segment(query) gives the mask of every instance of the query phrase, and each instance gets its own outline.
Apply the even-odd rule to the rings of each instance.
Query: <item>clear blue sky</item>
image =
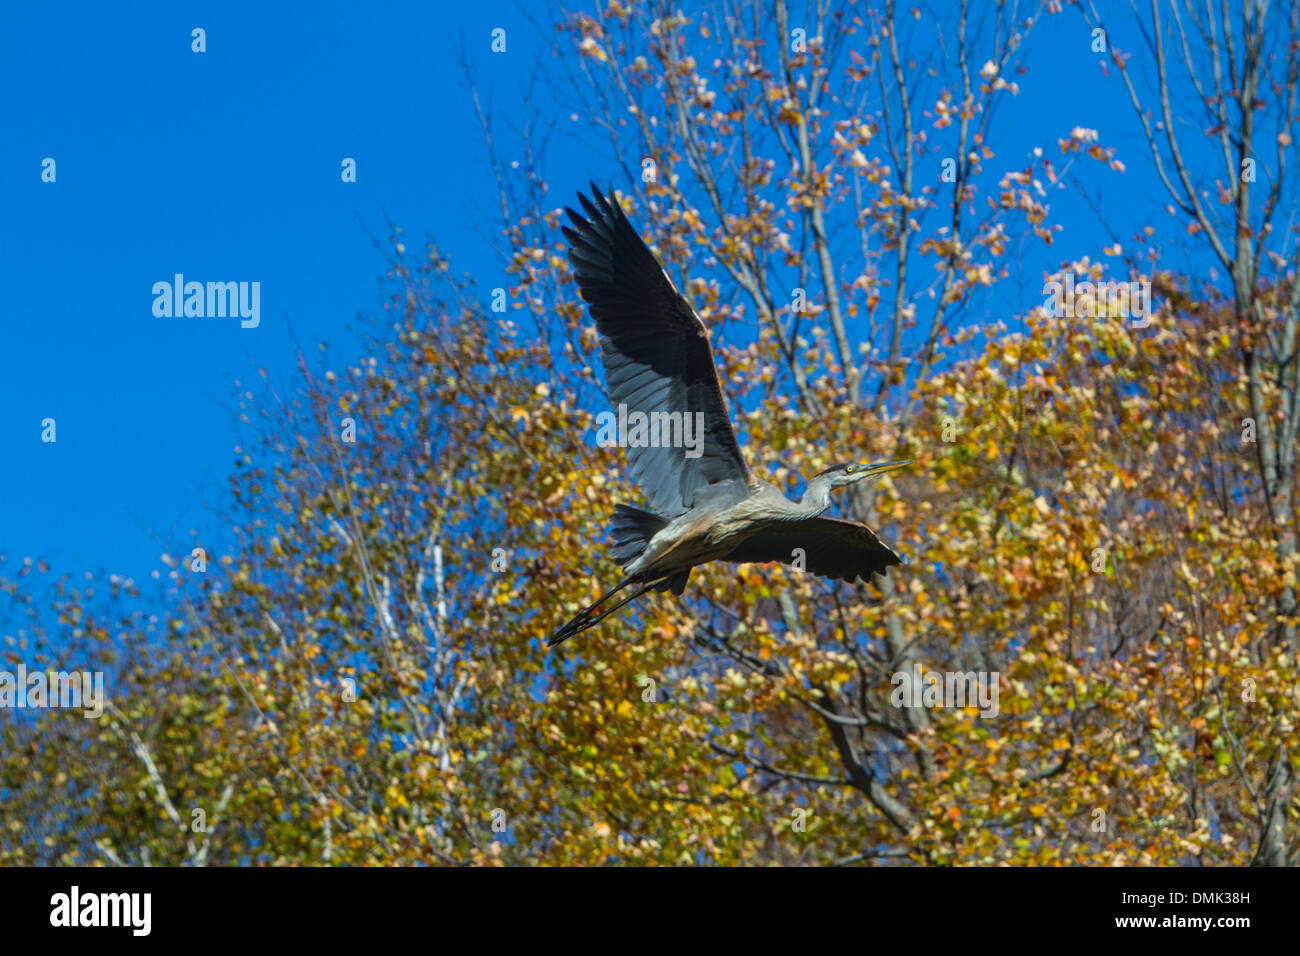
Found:
[[[204,505],[222,498],[237,436],[228,401],[232,382],[265,365],[277,382],[294,374],[289,322],[306,348],[321,339],[345,344],[353,317],[378,310],[383,265],[357,218],[383,236],[383,210],[418,244],[428,232],[452,258],[454,271],[474,273],[488,287],[499,265],[469,221],[473,200],[490,208],[496,195],[467,90],[453,51],[460,34],[467,38],[482,88],[504,120],[522,122],[519,91],[543,44],[509,1],[485,0],[471,4],[313,3],[293,13],[274,3],[11,3],[0,39],[0,458],[0,552],[49,559],[59,571],[105,570],[143,579],[160,564],[150,531],[172,541],[213,523]],[[1119,84],[1103,79],[1079,17],[1068,10],[1036,34],[1021,97],[1005,102],[995,167],[1039,144],[1048,149],[1074,125],[1097,127],[1130,166],[1129,176],[1108,178],[1107,206],[1146,214],[1157,201]],[[198,281],[260,281],[261,325],[246,331],[234,319],[156,319],[151,287],[178,272]],[[606,182],[617,174],[594,153],[557,137],[545,171],[557,206],[590,176]],[[1052,263],[1108,242],[1087,207],[1057,195],[1052,216],[1071,230],[1051,252]],[[488,52],[489,31],[508,28],[508,56]],[[358,183],[340,182],[342,158],[358,160]],[[57,444],[41,443],[41,420],[57,420]],[[40,182],[44,157],[57,160],[57,183]],[[191,53],[192,28],[205,28],[207,53]]]
[[[377,312],[383,263],[357,219],[384,238],[384,211],[418,243],[427,232],[455,255],[455,269],[484,275],[497,264],[470,224],[470,198],[494,198],[468,91],[453,51],[462,30],[477,61],[487,60],[491,27],[508,26],[508,56],[495,56],[481,75],[500,115],[517,113],[521,79],[540,46],[510,3],[491,0],[454,7],[424,3],[313,3],[294,15],[273,3],[13,4],[0,35],[0,355],[0,549],[13,558],[45,556],[60,570],[109,570],[144,578],[161,553],[142,523],[168,540],[210,523],[203,503],[221,494],[237,437],[228,408],[232,380],[263,364],[277,380],[292,375],[289,322],[306,348],[321,339],[344,343],[356,314]],[[260,280],[262,324],[249,330],[228,319],[156,319],[150,287],[178,272],[195,281]],[[57,421],[57,444],[40,442],[40,422],[49,416]],[[340,182],[342,158],[358,160],[358,183]],[[191,52],[191,29],[206,28],[207,53]],[[57,183],[40,182],[43,158],[57,161]]]

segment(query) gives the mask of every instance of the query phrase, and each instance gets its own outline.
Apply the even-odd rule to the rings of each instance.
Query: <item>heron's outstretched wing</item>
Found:
[[[654,511],[672,519],[695,505],[698,494],[709,486],[735,483],[737,494],[743,493],[750,480],[722,395],[706,330],[627,219],[614,196],[604,197],[593,184],[593,199],[578,195],[586,217],[565,207],[574,228],[563,227],[575,276],[600,336],[609,396],[615,411],[624,404],[628,412],[688,414],[692,430],[702,420],[703,434],[698,457],[687,457],[683,447],[626,447],[629,467]]]
[[[801,555],[805,571],[831,578],[852,581],[859,577],[869,581],[873,574],[883,574],[890,566],[902,564],[901,559],[877,538],[867,526],[858,522],[823,516],[777,524],[750,537],[723,560],[737,563],[758,562],[778,562],[793,564]]]

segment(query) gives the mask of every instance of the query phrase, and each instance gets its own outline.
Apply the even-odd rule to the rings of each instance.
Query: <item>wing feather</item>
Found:
[[[579,201],[585,216],[565,207],[573,227],[563,226],[575,277],[600,337],[609,398],[615,410],[625,404],[629,413],[679,412],[693,417],[702,412],[704,425],[700,456],[688,459],[683,448],[631,447],[625,449],[630,469],[654,511],[671,519],[689,510],[709,487],[735,484],[737,496],[749,485],[750,475],[731,424],[705,327],[671,282],[648,247],[632,227],[612,193],[607,198],[593,185],[591,198],[579,193]]]
[[[797,550],[802,552],[805,570],[828,578],[851,581],[861,578],[869,581],[873,575],[884,574],[889,567],[901,564],[901,559],[864,524],[837,518],[823,516],[776,525],[752,536],[724,559],[735,563],[768,562],[795,563]]]

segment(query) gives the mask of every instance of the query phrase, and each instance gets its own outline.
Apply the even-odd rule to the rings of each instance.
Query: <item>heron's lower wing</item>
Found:
[[[729,418],[705,327],[629,222],[615,198],[602,195],[594,186],[592,199],[578,194],[585,216],[565,207],[572,225],[562,229],[570,244],[569,257],[582,297],[586,301],[600,337],[609,398],[616,415],[624,405],[631,439],[625,447],[630,469],[654,512],[673,518],[698,505],[699,493],[710,485],[733,483],[745,488],[750,477]]]
[[[828,517],[816,517],[797,521],[781,523],[751,536],[724,559],[735,563],[768,562],[802,565],[804,570],[825,577],[850,581],[860,578],[869,581],[874,574],[883,574],[891,566],[901,564],[901,559],[877,538],[870,528],[858,522]]]

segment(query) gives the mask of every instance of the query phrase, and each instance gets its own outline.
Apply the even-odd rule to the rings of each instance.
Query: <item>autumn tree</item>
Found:
[[[1092,130],[1045,116],[1040,146],[1023,157],[999,154],[1003,106],[1022,94],[1029,38],[1060,6],[959,5],[941,17],[891,2],[794,8],[780,1],[736,6],[611,3],[591,14],[564,14],[529,111],[568,122],[610,170],[618,199],[709,328],[734,419],[753,469],[798,494],[801,477],[841,460],[916,458],[916,466],[839,504],[893,542],[909,563],[875,584],[834,585],[785,566],[704,567],[682,599],[655,595],[549,655],[543,639],[617,573],[601,541],[613,502],[638,500],[619,449],[599,447],[592,415],[607,409],[594,331],[574,288],[560,229],[571,184],[552,190],[531,125],[512,132],[480,109],[498,194],[484,228],[502,252],[500,274],[462,279],[439,248],[388,236],[387,297],[352,360],[322,346],[286,388],[267,374],[237,388],[242,433],[222,528],[176,544],[155,618],[97,610],[98,631],[132,658],[107,720],[76,723],[61,713],[7,729],[2,846],[8,861],[271,863],[1143,864],[1287,862],[1294,837],[1289,738],[1296,722],[1291,469],[1295,282],[1291,228],[1271,225],[1287,198],[1222,179],[1228,226],[1215,219],[1188,154],[1152,138],[1153,176],[1190,210],[1195,230],[1142,228],[1127,256],[1116,242],[1074,261],[1054,261],[1052,200],[1064,184],[1142,174]],[[1247,85],[1283,118],[1293,115],[1285,63],[1263,56],[1265,9],[1248,13],[1222,94]],[[949,706],[902,706],[899,674],[983,675],[992,698]],[[1113,27],[1106,48],[1143,117],[1148,86],[1128,77],[1138,55],[1164,83],[1168,29],[1141,55],[1115,53]],[[33,588],[11,576],[4,635],[21,641]],[[46,644],[55,648],[99,598],[76,593]],[[1147,312],[1100,292],[1108,281],[1150,288]],[[1229,258],[1199,275],[1193,245],[1214,235]],[[1044,307],[1051,282],[1074,289],[1068,310]],[[76,751],[86,758],[63,780],[48,756]],[[200,834],[184,824],[198,808],[215,824]],[[1267,64],[1284,64],[1282,82],[1260,80]],[[1087,44],[1096,21],[1070,14]]]

